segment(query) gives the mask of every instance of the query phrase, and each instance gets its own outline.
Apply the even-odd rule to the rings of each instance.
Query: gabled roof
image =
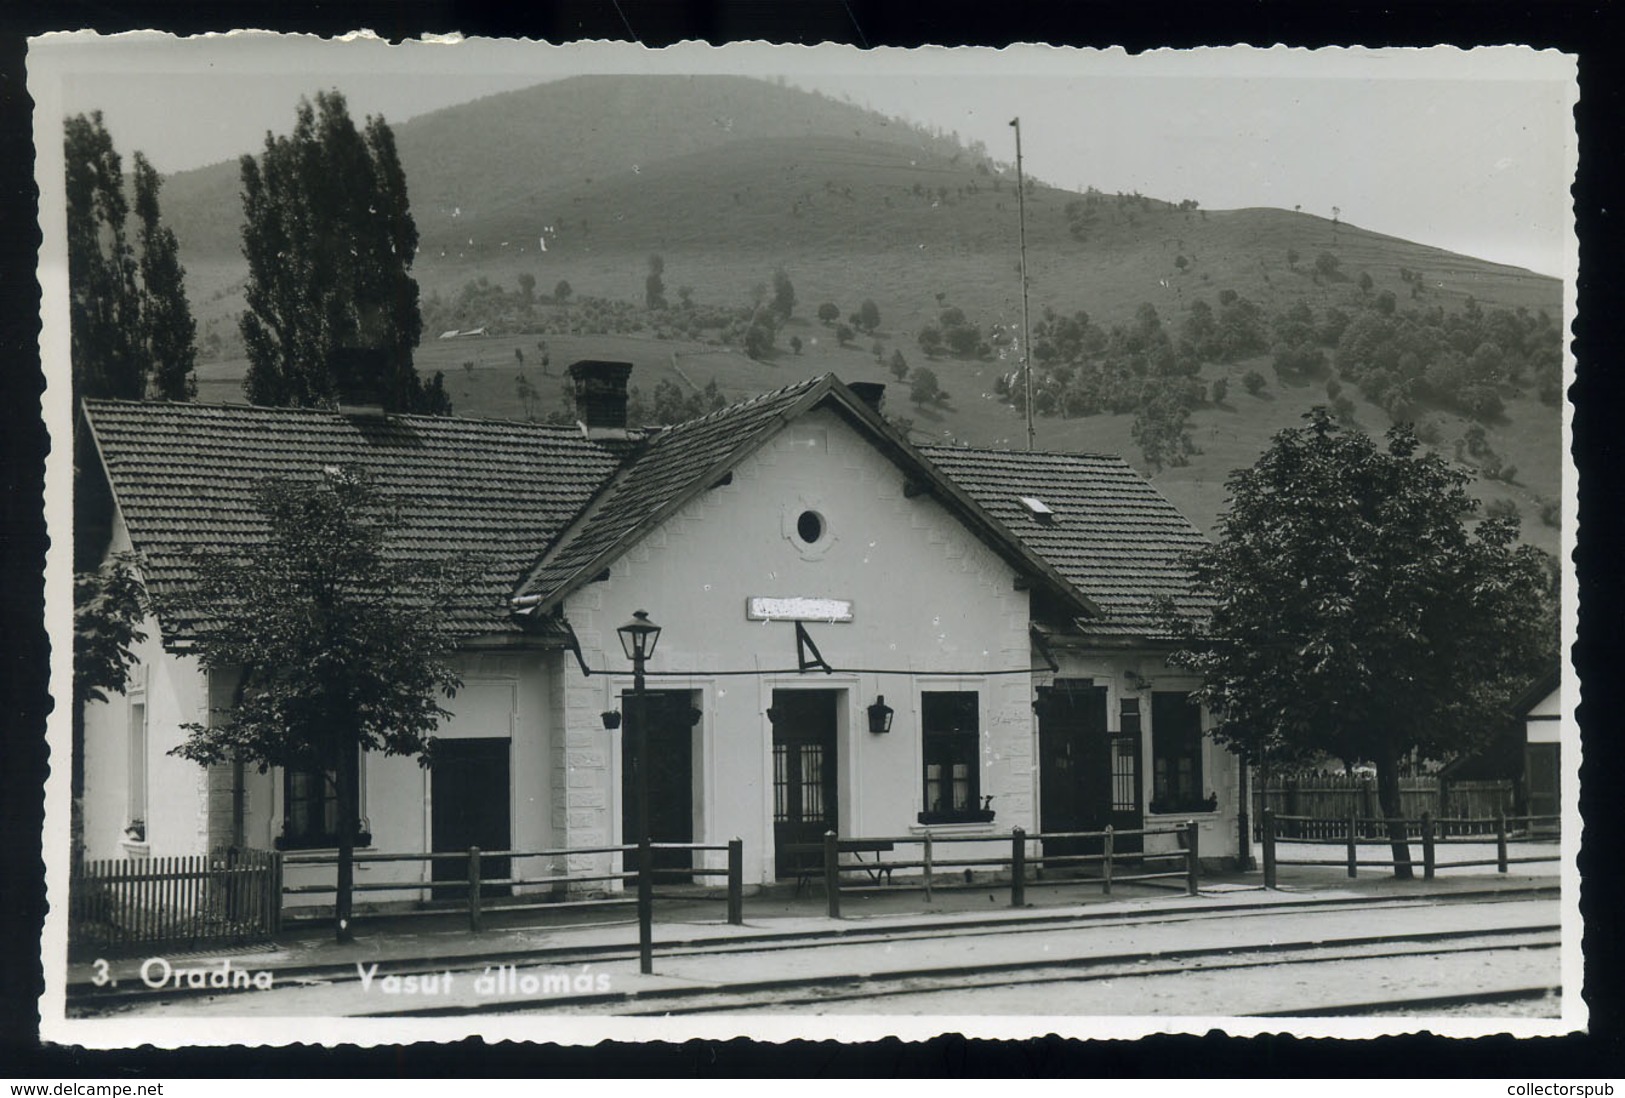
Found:
[[[1183,611],[1195,617],[1206,612],[1206,605],[1191,594],[1189,571],[1180,560],[1184,554],[1207,544],[1201,532],[1122,458],[1107,455],[979,450],[930,445],[921,449],[927,458],[970,495],[1009,531],[1045,559],[1102,610],[1102,617],[1080,619],[1073,628],[1084,638],[1161,638],[1164,634],[1151,612],[1153,601],[1167,595]],[[1038,501],[1049,514],[1033,508],[1026,500]]]
[[[557,606],[563,598],[601,573],[646,534],[752,454],[794,419],[816,408],[832,407],[855,427],[1022,574],[1039,581],[1075,612],[1092,613],[1098,609],[1038,552],[1010,534],[963,491],[832,374],[824,374],[661,431],[619,472],[541,560],[516,591],[516,604],[536,613]]]
[[[165,595],[187,580],[186,549],[249,546],[264,538],[264,526],[253,504],[254,482],[269,475],[310,476],[329,465],[354,463],[367,469],[402,505],[403,530],[397,549],[429,559],[451,557],[484,559],[480,581],[454,613],[457,626],[472,633],[515,631],[507,603],[514,581],[568,523],[620,463],[610,450],[586,439],[579,428],[421,416],[357,417],[324,410],[93,400],[84,402],[85,417],[135,547],[142,555],[144,580],[155,595]]]

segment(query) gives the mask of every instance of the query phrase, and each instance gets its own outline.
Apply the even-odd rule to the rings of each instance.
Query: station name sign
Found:
[[[853,621],[853,604],[851,600],[817,597],[772,597],[754,596],[747,599],[747,616],[748,620],[839,623]]]

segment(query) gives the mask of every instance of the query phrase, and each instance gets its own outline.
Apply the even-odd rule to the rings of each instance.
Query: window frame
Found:
[[[983,808],[981,788],[981,689],[942,689],[920,691],[921,785],[922,810],[916,819],[923,824],[986,822],[992,818],[992,810]],[[944,793],[952,801],[956,779],[952,767],[965,766],[965,793],[963,806],[937,807],[933,805],[933,787],[937,787],[939,805]],[[956,703],[934,700],[960,695],[960,714],[932,712],[938,704],[951,705]],[[954,727],[954,716],[970,718],[969,727]],[[935,778],[931,772],[933,766],[946,767]],[[949,727],[932,726],[948,720]]]
[[[1154,691],[1151,700],[1151,796],[1149,810],[1154,814],[1183,814],[1215,811],[1216,806],[1205,790],[1205,732],[1200,704],[1191,701],[1187,691]],[[1189,761],[1189,773],[1182,782],[1176,772],[1180,762]],[[1177,783],[1188,788],[1172,788]]]
[[[149,829],[150,791],[149,741],[150,717],[145,691],[129,695],[127,728],[125,837],[128,843],[145,843]]]
[[[329,803],[336,819],[338,800],[337,784],[332,771],[297,767],[283,767],[281,787],[281,827],[274,843],[276,850],[293,851],[336,849],[339,845],[336,827],[328,828],[325,823]],[[293,811],[295,803],[317,799],[306,794],[295,797],[294,786],[297,779],[311,777],[320,774],[322,791],[317,810],[325,820],[320,829],[306,828],[296,834],[293,829]],[[355,766],[351,770],[352,780],[355,784],[354,800],[358,818],[358,828],[355,843],[357,848],[371,845],[371,835],[366,820],[362,792],[365,787],[362,771],[365,753],[358,748]]]

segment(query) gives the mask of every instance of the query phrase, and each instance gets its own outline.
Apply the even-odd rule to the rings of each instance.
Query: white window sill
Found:
[[[962,823],[917,824],[909,825],[908,830],[911,835],[971,835],[986,834],[991,836],[1006,837],[1006,833],[1001,833],[992,822],[966,822]]]
[[[141,858],[150,857],[150,844],[146,841],[138,842],[126,839],[121,841],[121,845],[127,856]]]

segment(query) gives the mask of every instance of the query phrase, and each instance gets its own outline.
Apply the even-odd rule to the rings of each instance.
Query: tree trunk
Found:
[[[1406,825],[1400,820],[1401,806],[1398,753],[1391,745],[1383,744],[1374,759],[1377,772],[1378,803],[1389,835],[1396,879],[1408,880],[1413,878]]]
[[[338,856],[335,904],[335,932],[337,942],[348,942],[354,938],[351,926],[355,836],[358,814],[355,794],[357,787],[354,772],[357,762],[353,737],[344,736],[339,747],[335,773],[337,784],[336,797],[338,808]]]

